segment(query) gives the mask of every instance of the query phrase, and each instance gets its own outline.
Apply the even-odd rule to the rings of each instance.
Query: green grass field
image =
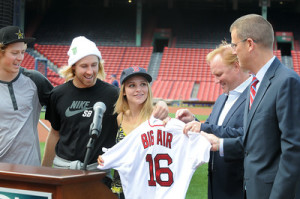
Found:
[[[193,176],[191,181],[186,195],[186,199],[203,199],[207,198],[207,164],[203,164],[197,169]],[[198,119],[201,121],[202,121],[206,120],[208,116],[202,115],[196,115],[197,119]],[[44,151],[45,143],[43,142],[40,143],[41,149],[41,153],[43,157]],[[171,113],[170,112],[170,117],[174,117],[176,115]],[[42,118],[44,118],[44,114],[42,112],[41,117]]]

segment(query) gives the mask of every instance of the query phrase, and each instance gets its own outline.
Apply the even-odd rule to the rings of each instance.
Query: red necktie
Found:
[[[254,75],[253,77],[250,89],[250,100],[249,109],[251,109],[251,106],[254,100],[256,93],[256,86],[259,81],[258,80]]]

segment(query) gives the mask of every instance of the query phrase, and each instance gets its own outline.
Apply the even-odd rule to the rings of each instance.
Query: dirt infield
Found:
[[[45,142],[48,135],[48,131],[42,124],[38,123],[38,127],[39,137],[40,142]],[[50,122],[47,120],[41,119],[42,122],[49,128],[51,127]]]
[[[176,113],[177,110],[180,109],[186,108],[190,110],[193,114],[198,115],[209,115],[211,113],[212,109],[213,108],[206,107],[202,108],[198,108],[184,107],[169,107],[169,112],[172,113]]]
[[[199,108],[181,107],[169,107],[169,112],[172,113],[176,113],[177,110],[183,108],[188,108],[193,114],[198,115],[209,115],[211,112],[212,108]],[[40,142],[45,142],[48,135],[48,131],[47,130],[44,126],[39,123],[38,126],[39,138]],[[40,119],[49,129],[51,125],[49,121]]]

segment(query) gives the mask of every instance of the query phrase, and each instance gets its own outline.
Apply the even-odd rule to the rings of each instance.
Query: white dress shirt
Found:
[[[249,77],[249,78],[233,90],[228,92],[230,93],[229,94],[227,100],[219,117],[218,124],[220,126],[222,126],[222,124],[227,114],[232,107],[236,101],[244,91],[249,85],[250,84],[252,80],[252,76]],[[220,139],[220,146],[219,150],[220,156],[224,156],[223,147],[223,139]]]
[[[219,117],[218,124],[220,126],[222,126],[224,120],[227,114],[239,97],[244,91],[251,82],[252,78],[253,77],[249,77],[249,78],[233,90],[229,92],[227,100]]]
[[[260,86],[261,81],[262,81],[264,76],[266,72],[267,71],[274,60],[275,58],[275,56],[273,56],[258,72],[256,75],[256,77],[259,81],[256,86],[256,93],[257,93]]]

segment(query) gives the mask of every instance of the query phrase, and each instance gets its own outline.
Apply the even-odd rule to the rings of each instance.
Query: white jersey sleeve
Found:
[[[99,166],[98,169],[108,169],[112,168],[118,170],[121,180],[124,192],[126,198],[160,199],[177,198],[184,198],[193,174],[200,165],[209,161],[209,157],[211,145],[202,135],[198,133],[188,132],[189,137],[183,134],[183,128],[185,124],[179,120],[175,119],[171,119],[164,128],[162,121],[152,118],[142,124],[117,144],[102,155],[104,162],[104,166]]]

